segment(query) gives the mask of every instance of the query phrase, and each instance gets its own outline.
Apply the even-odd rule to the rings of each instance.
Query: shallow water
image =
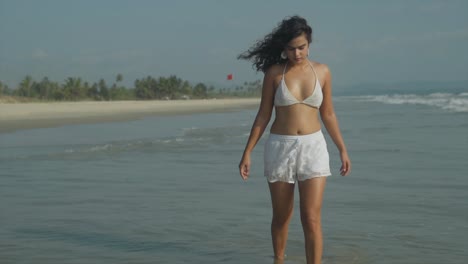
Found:
[[[242,182],[236,169],[256,111],[240,111],[228,113],[157,117],[128,122],[67,126],[19,131],[0,135],[0,263],[273,263],[269,227],[271,213],[268,189],[262,174],[262,139],[253,154],[252,177],[246,182]],[[420,100],[391,94],[388,98],[366,96],[336,97],[335,104],[340,123],[353,163],[352,175],[344,178],[338,175],[339,165],[338,154],[331,140],[327,137],[333,176],[328,178],[323,207],[324,263],[465,263],[468,258],[466,251],[468,247],[468,178],[465,170],[468,153],[468,112],[462,109],[445,108],[438,102],[421,104],[421,100],[446,99],[447,95],[420,95]],[[296,206],[290,229],[286,263],[305,263],[302,231]],[[449,95],[465,101],[466,94]]]

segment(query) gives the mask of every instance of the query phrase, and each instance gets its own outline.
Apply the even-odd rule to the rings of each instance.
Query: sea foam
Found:
[[[426,105],[439,108],[445,110],[453,112],[468,112],[468,93],[453,94],[451,93],[434,93],[426,95],[406,94],[380,95],[353,96],[348,98],[350,99],[358,101],[375,102],[379,102],[387,104],[409,104]]]

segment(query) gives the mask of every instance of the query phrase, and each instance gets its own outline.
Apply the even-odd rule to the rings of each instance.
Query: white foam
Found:
[[[112,144],[106,144],[104,145],[100,145],[89,148],[86,152],[91,152],[104,151],[110,149],[112,146]]]
[[[379,102],[387,104],[407,104],[426,105],[435,107],[443,109],[448,111],[455,112],[468,112],[468,99],[465,94],[468,94],[468,93],[457,94],[443,93],[434,93],[427,95],[403,94],[386,95],[369,96],[359,96],[347,97],[353,99],[360,101]]]
[[[445,106],[442,108],[444,109],[456,112],[468,112],[468,98],[452,98],[448,101],[450,102]]]
[[[433,93],[428,95],[430,96],[428,97],[437,98],[447,98],[453,96],[453,94],[449,93]]]
[[[188,128],[182,128],[182,131],[186,132],[187,131],[199,130],[199,128],[197,127],[192,127]]]

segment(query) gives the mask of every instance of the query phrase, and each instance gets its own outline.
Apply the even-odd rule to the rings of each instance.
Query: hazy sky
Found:
[[[155,77],[174,74],[193,83],[227,84],[226,75],[230,73],[234,74],[234,84],[263,78],[263,74],[254,72],[249,62],[236,60],[236,56],[272,30],[284,17],[297,14],[307,18],[313,29],[313,41],[311,49],[311,58],[328,64],[332,71],[335,85],[352,85],[364,82],[431,81],[468,80],[468,1],[395,0],[389,1],[367,0],[343,1],[231,0],[169,0],[165,1],[133,0],[0,0],[0,80],[15,87],[25,75],[30,74],[37,80],[45,76],[60,82],[71,76],[80,77],[93,82],[101,78],[112,81],[117,73],[122,73],[126,84],[131,84],[135,79],[151,75]]]

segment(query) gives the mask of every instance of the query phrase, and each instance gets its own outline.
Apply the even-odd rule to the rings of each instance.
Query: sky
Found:
[[[296,15],[304,16],[313,28],[313,40],[310,50],[310,59],[327,64],[332,72],[334,85],[343,86],[365,83],[389,83],[413,81],[459,81],[468,80],[468,1],[398,0],[387,1],[373,0],[338,1],[234,0],[152,0],[0,0],[0,81],[14,88],[28,74],[38,81],[45,76],[54,81],[62,82],[68,77],[80,77],[91,82],[103,79],[113,82],[118,72],[123,75],[125,85],[132,86],[135,79],[150,75],[154,77],[175,75],[194,84],[198,82],[217,85],[232,85],[264,78],[262,73],[256,72],[248,61],[237,60],[237,56],[271,31],[285,17]],[[234,81],[226,81],[227,74],[234,74]]]

